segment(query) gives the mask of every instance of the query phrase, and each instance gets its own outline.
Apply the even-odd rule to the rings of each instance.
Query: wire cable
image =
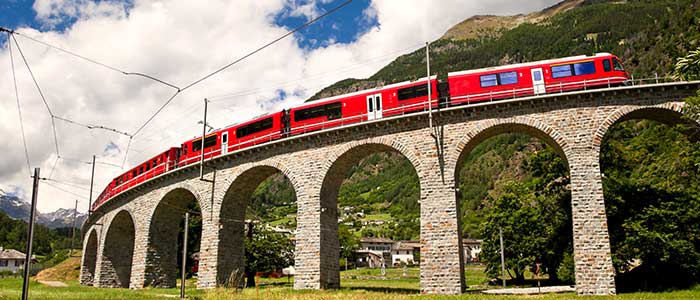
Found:
[[[63,188],[56,185],[50,183],[46,180],[42,180],[44,181],[43,183],[56,189],[74,196],[82,198],[84,200],[88,200],[85,196],[81,195]],[[42,178],[40,179],[44,179],[46,178]]]
[[[12,73],[15,93],[17,106],[20,125],[20,129],[22,137],[24,148],[27,166],[30,178],[32,176],[28,151],[24,129],[21,108],[18,91],[16,76],[14,62],[13,54],[11,44],[9,41],[11,32],[8,32],[8,48],[11,64]]]
[[[152,121],[154,117],[162,111],[179,93],[188,89],[221,72],[236,64],[257,53],[268,47],[293,34],[305,28],[332,13],[351,3],[354,0],[348,0],[315,18],[290,31],[266,44],[258,48],[238,59],[210,73],[180,89],[179,89],[142,125],[133,135],[136,136],[146,125]]]
[[[131,135],[125,132],[112,128],[100,125],[88,124],[86,124],[75,121],[65,118],[58,116],[54,116],[54,118],[71,124],[87,128],[91,130],[97,129],[99,130],[103,130],[112,132],[130,137],[131,137]]]
[[[54,115],[50,108],[42,91],[23,53],[19,44],[14,36],[15,35],[11,35],[23,60],[41,97],[43,102],[49,113],[51,117],[52,128],[53,130],[55,148],[57,156],[61,156],[60,155],[57,136],[55,123],[54,119]]]
[[[172,84],[153,76],[146,74],[138,72],[128,72],[95,60],[76,53],[54,45],[47,43],[23,34],[18,32],[5,29],[5,31],[11,32],[14,35],[18,35],[22,37],[54,49],[89,62],[103,67],[122,74],[126,76],[130,76],[130,75],[143,77],[170,87],[177,90],[181,89],[177,85]]]

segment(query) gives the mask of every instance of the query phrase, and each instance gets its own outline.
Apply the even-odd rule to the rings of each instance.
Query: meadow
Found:
[[[243,299],[288,300],[302,299],[306,300],[347,299],[353,300],[376,299],[488,299],[496,300],[505,299],[623,299],[700,299],[700,288],[658,293],[633,293],[608,296],[583,296],[579,297],[572,293],[532,295],[484,295],[479,290],[499,288],[489,284],[480,267],[468,267],[465,273],[469,287],[467,293],[457,296],[420,295],[419,290],[419,268],[408,268],[405,276],[402,269],[388,269],[384,277],[379,269],[361,269],[341,271],[341,289],[320,291],[310,290],[299,291],[292,288],[293,278],[258,278],[258,288],[250,288],[239,291],[229,289],[199,290],[195,289],[195,280],[187,280],[186,293],[188,299],[215,300]],[[68,287],[50,287],[33,280],[30,285],[30,299],[64,300],[74,299],[79,300],[86,299],[178,299],[179,289],[148,288],[139,290],[119,289],[105,289],[79,285],[76,281],[64,281]],[[20,299],[22,282],[21,278],[2,278],[0,282],[0,299]]]

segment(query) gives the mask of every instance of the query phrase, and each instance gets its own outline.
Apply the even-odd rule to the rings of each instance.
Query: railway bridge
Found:
[[[323,289],[340,287],[337,194],[347,172],[362,159],[376,152],[393,151],[409,159],[418,176],[420,187],[420,288],[422,293],[457,294],[463,291],[465,284],[462,259],[457,182],[462,162],[474,147],[486,139],[502,133],[521,132],[539,138],[553,147],[569,163],[576,287],[578,294],[610,294],[616,292],[608,232],[599,159],[601,142],[608,129],[617,122],[634,119],[649,119],[671,124],[687,122],[682,117],[683,99],[700,89],[700,82],[681,82],[590,90],[481,103],[475,105],[433,109],[433,127],[429,127],[429,112],[421,112],[313,132],[244,149],[207,161],[206,182],[199,179],[199,165],[177,169],[152,179],[117,196],[95,210],[82,229],[84,238],[80,283],[104,287],[122,287],[139,288],[150,286],[174,287],[176,283],[178,225],[183,217],[182,207],[196,201],[201,209],[202,221],[198,288],[211,288],[226,281],[232,272],[244,269],[244,214],[250,198],[257,186],[272,173],[281,172],[292,183],[297,199],[297,224],[294,289]]]

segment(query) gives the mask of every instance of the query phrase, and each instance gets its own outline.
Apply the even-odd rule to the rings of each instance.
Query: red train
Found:
[[[619,58],[609,53],[600,53],[593,56],[579,56],[495,67],[448,73],[447,80],[437,80],[436,76],[415,81],[403,82],[323,99],[278,112],[269,114],[219,130],[205,136],[203,143],[201,137],[184,142],[180,147],[173,147],[113,179],[97,199],[91,208],[95,209],[116,195],[147,180],[176,168],[199,162],[203,150],[205,159],[219,156],[254,145],[308,132],[391,116],[428,109],[429,105],[443,107],[558,92],[623,85],[629,78]],[[430,105],[428,99],[428,81],[430,82],[431,96]]]

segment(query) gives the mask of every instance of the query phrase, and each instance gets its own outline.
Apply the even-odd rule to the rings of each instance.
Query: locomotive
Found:
[[[448,73],[446,80],[438,80],[436,75],[412,81],[407,81],[327,98],[258,117],[248,121],[217,130],[205,136],[186,141],[178,147],[172,147],[113,179],[103,191],[92,206],[93,210],[117,195],[152,178],[175,169],[199,162],[203,158],[208,159],[220,156],[255,145],[306,133],[381,118],[426,110],[430,107],[445,107],[478,103],[482,102],[594,88],[618,86],[626,83],[629,78],[619,58],[611,53],[599,53],[592,56],[577,56]]]

